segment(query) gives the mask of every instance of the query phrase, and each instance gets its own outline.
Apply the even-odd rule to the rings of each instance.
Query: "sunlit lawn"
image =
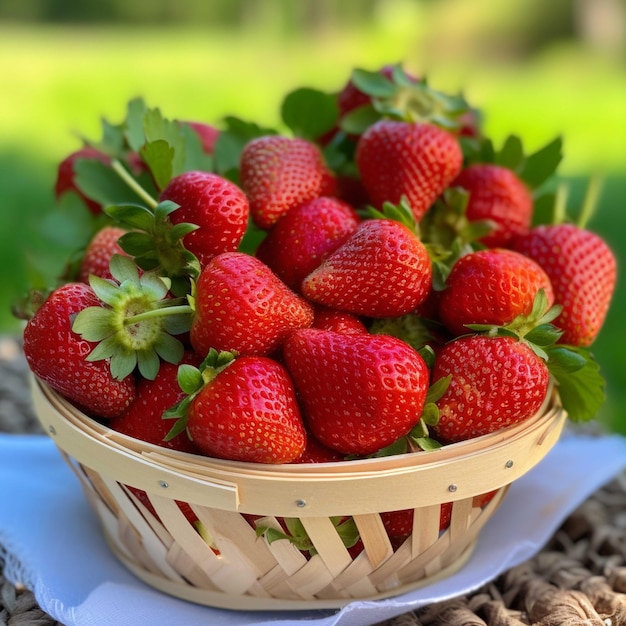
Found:
[[[42,253],[41,223],[53,204],[51,192],[58,160],[79,145],[79,134],[97,139],[102,115],[114,123],[122,119],[128,99],[140,95],[152,106],[159,106],[166,116],[217,123],[226,113],[270,125],[279,125],[279,105],[284,94],[300,84],[336,91],[346,80],[352,67],[376,68],[387,62],[403,61],[416,73],[427,72],[432,86],[454,91],[462,89],[471,101],[486,111],[486,128],[498,143],[509,133],[519,134],[531,150],[559,135],[564,135],[566,156],[561,173],[575,179],[573,201],[583,193],[584,177],[599,169],[611,173],[593,228],[604,235],[618,253],[622,267],[626,262],[622,241],[626,235],[626,217],[623,206],[626,195],[626,146],[624,142],[623,112],[626,101],[626,73],[593,57],[569,54],[568,50],[557,50],[539,61],[513,69],[496,63],[477,66],[462,63],[421,65],[411,24],[391,18],[370,32],[331,33],[314,38],[269,36],[266,30],[243,35],[175,30],[116,29],[112,30],[32,30],[0,25],[0,240],[0,275],[3,287],[0,293],[0,327],[6,331],[18,328],[9,313],[10,303],[27,283],[25,256]],[[604,411],[607,420],[617,420],[626,398],[626,380],[620,351],[626,346],[626,331],[621,329],[617,315],[626,308],[626,285],[620,273],[620,285],[610,317],[595,349],[609,383],[609,401]],[[53,253],[48,270],[56,270]]]

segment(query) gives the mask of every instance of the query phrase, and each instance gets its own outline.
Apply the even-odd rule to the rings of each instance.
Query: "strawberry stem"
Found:
[[[585,228],[587,224],[595,212],[600,194],[602,185],[602,179],[598,174],[590,178],[587,188],[582,208],[578,220],[577,225],[581,228]]]
[[[124,325],[132,325],[146,320],[159,318],[160,317],[167,317],[178,314],[188,314],[192,312],[190,305],[178,305],[174,306],[169,306],[161,307],[151,310],[135,314],[124,318]]]
[[[560,224],[564,222],[566,217],[566,209],[569,192],[568,186],[564,183],[562,183],[557,186],[555,201],[553,209],[553,224]]]
[[[111,162],[111,167],[122,180],[146,203],[148,207],[154,210],[159,203],[147,193],[128,172],[126,169],[118,159],[113,159]]]

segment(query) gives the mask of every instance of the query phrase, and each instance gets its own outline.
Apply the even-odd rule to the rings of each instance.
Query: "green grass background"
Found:
[[[58,161],[80,145],[80,135],[98,139],[101,116],[115,122],[122,120],[128,100],[139,95],[170,118],[201,120],[218,124],[223,115],[232,114],[264,124],[278,126],[280,100],[290,89],[304,85],[330,90],[341,88],[353,67],[375,69],[388,62],[403,61],[409,71],[428,75],[431,85],[444,90],[463,91],[470,101],[485,111],[487,132],[499,143],[510,133],[519,134],[530,151],[561,134],[564,138],[565,157],[560,173],[571,184],[570,205],[573,209],[582,201],[587,177],[598,172],[605,176],[605,186],[591,228],[604,236],[615,251],[622,269],[626,264],[626,144],[625,137],[626,71],[621,60],[568,43],[556,43],[528,60],[510,62],[496,55],[474,54],[471,48],[435,45],[427,24],[405,4],[404,10],[390,10],[369,27],[290,34],[274,32],[270,26],[238,32],[179,28],[25,26],[0,22],[0,281],[0,331],[17,332],[21,326],[10,314],[10,304],[28,286],[30,268],[36,265],[52,274],[59,268],[61,255],[75,245],[80,228],[56,230],[51,217],[55,209],[52,189]],[[608,319],[593,349],[607,381],[608,400],[599,417],[615,428],[626,433],[626,371],[623,354],[626,343],[626,328],[620,320],[626,308],[626,281],[620,268],[618,288]]]

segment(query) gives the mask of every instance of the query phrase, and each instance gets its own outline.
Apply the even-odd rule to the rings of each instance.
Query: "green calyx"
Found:
[[[509,324],[501,327],[489,325],[467,325],[470,330],[490,336],[506,336],[514,338],[526,344],[544,361],[557,387],[562,404],[570,420],[576,422],[585,422],[595,418],[605,400],[605,382],[600,372],[598,365],[589,349],[558,343],[563,332],[552,323],[559,315],[562,308],[558,305],[549,308],[545,291],[541,289],[534,300],[532,311],[526,316],[520,315]]]
[[[279,540],[287,540],[298,549],[303,552],[307,552],[310,556],[314,556],[317,552],[312,541],[300,519],[296,518],[283,518],[285,530],[263,524],[263,519],[260,520],[256,527],[256,533],[257,537],[264,536],[269,544]],[[359,539],[359,532],[353,517],[345,517],[335,516],[330,519],[339,537],[346,548],[350,548],[354,546]]]
[[[94,276],[90,276],[90,285],[105,306],[88,307],[79,313],[73,321],[72,329],[84,339],[98,344],[87,357],[88,361],[109,359],[112,376],[118,379],[126,378],[137,367],[142,377],[153,380],[158,372],[161,359],[171,363],[177,363],[181,360],[184,349],[182,343],[173,336],[189,329],[191,314],[190,307],[175,300],[166,299],[171,281],[154,273],[146,272],[140,276],[136,266],[128,257],[113,255],[109,270],[117,283]]]
[[[357,69],[353,73],[351,79],[354,85],[362,92],[370,96],[372,102],[347,113],[341,120],[341,129],[346,133],[361,134],[366,128],[379,119],[387,118],[412,122],[427,122],[452,131],[461,128],[460,116],[472,110],[462,95],[448,94],[432,89],[425,80],[417,81],[408,75],[401,66],[395,65],[390,78],[381,73]]]
[[[218,351],[212,348],[198,367],[188,364],[181,364],[178,369],[177,379],[180,388],[186,395],[181,401],[164,412],[163,419],[176,419],[175,423],[166,436],[164,441],[169,441],[186,430],[187,426],[189,406],[204,387],[209,384],[225,369],[234,362],[235,353],[227,351]]]
[[[129,230],[118,242],[122,249],[134,258],[136,264],[143,270],[156,272],[172,280],[171,290],[176,295],[186,295],[189,291],[189,281],[200,274],[200,265],[196,256],[185,248],[182,240],[185,235],[197,229],[196,225],[188,223],[173,224],[170,219],[171,213],[180,207],[175,202],[164,201],[155,205],[152,209],[136,204],[113,205],[107,208],[106,212],[120,226]]]

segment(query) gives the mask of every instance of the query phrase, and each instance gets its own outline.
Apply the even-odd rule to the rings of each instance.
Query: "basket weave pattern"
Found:
[[[501,502],[512,482],[537,463],[558,440],[565,416],[554,394],[527,424],[429,453],[318,465],[261,466],[201,458],[145,444],[114,432],[84,415],[44,385],[34,381],[33,395],[38,416],[80,481],[113,552],[135,574],[149,584],[175,596],[213,606],[243,609],[335,608],[356,599],[387,597],[431,582],[459,570],[470,556],[479,532]],[[256,524],[280,530],[279,516],[299,518],[315,548],[314,556],[306,556],[286,539],[268,543],[264,536],[258,537],[245,515],[263,516]],[[414,508],[413,532],[395,551],[380,518],[380,511]],[[365,549],[353,558],[339,536],[329,516],[352,515]],[[184,515],[176,502],[187,502],[206,530],[202,537]],[[439,532],[440,504],[453,501],[450,526]],[[475,495],[498,489],[497,495],[483,508],[472,506]],[[136,497],[136,489],[145,491],[147,500]]]

